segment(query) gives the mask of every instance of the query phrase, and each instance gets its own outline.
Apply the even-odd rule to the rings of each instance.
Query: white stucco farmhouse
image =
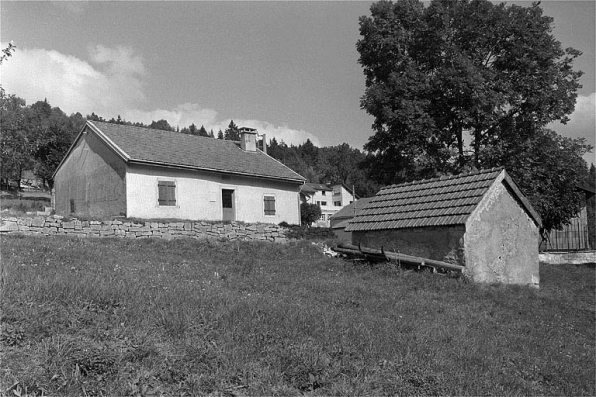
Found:
[[[233,220],[251,222],[300,224],[299,193],[304,178],[257,148],[255,129],[241,128],[241,142],[229,141],[133,126],[94,121],[88,121],[54,173],[55,205],[56,213],[64,215],[111,216],[119,215],[131,218],[158,219],[181,219],[219,221]]]

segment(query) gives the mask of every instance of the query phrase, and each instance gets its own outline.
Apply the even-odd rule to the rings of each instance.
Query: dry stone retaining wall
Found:
[[[327,238],[333,236],[332,230],[324,228],[302,228],[295,226],[285,227],[272,224],[246,224],[234,222],[228,223],[215,223],[196,221],[163,222],[155,221],[105,220],[107,221],[68,219],[58,216],[39,217],[2,217],[0,224],[0,233],[15,233],[29,235],[66,235],[82,237],[114,237],[137,238],[162,238],[166,239],[183,238],[226,238],[232,240],[249,240],[277,242],[285,242],[289,239],[304,238]]]

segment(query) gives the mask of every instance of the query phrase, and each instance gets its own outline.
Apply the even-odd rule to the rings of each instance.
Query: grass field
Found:
[[[51,194],[40,191],[25,192],[5,191],[0,191],[0,211],[9,210],[13,213],[24,213],[30,211],[43,211],[45,207],[51,205]]]
[[[282,245],[204,240],[177,240],[79,239],[6,236],[0,239],[2,258],[0,392],[9,395],[133,396],[186,395],[236,396],[305,395],[357,396],[398,395],[549,395],[566,396],[595,395],[595,266],[541,266],[541,290],[511,286],[477,285],[440,275],[400,271],[389,264],[370,266],[324,257],[312,243],[300,242]]]

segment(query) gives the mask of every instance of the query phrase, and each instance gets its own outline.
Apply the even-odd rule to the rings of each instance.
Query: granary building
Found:
[[[410,255],[464,265],[465,271],[474,281],[539,285],[539,258],[538,254],[540,217],[504,169],[492,169],[477,172],[389,186],[381,189],[349,223],[345,230],[352,233],[352,243]]]
[[[304,178],[257,148],[256,130],[248,128],[241,129],[241,141],[237,142],[106,122],[88,121],[54,173],[55,209],[58,214],[71,214],[101,217],[119,215],[136,218],[153,219],[179,219],[221,221],[233,221],[300,224],[299,193]]]

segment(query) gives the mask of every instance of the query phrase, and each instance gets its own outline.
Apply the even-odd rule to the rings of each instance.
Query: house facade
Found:
[[[539,285],[539,260],[538,251],[540,218],[504,169],[492,169],[469,174],[418,181],[385,187],[349,222],[345,230],[352,233],[352,243],[425,258],[439,260],[464,266],[466,275],[479,282]]]
[[[101,217],[118,215],[132,218],[155,219],[178,219],[220,221],[241,221],[249,223],[300,223],[299,194],[304,178],[256,148],[256,129],[241,129],[241,142],[235,142],[125,125],[88,121],[54,174],[55,209],[58,214]]]
[[[329,184],[306,183],[301,190],[301,201],[318,205],[321,209],[321,216],[315,225],[318,227],[330,227],[330,220],[332,216],[346,206],[355,201],[353,193],[346,185],[341,183]]]

